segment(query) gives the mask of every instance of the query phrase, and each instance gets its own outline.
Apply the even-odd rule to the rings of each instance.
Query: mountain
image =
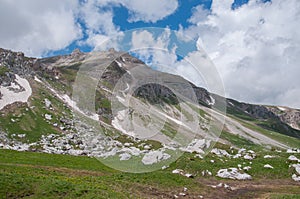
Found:
[[[114,50],[90,53],[84,53],[77,49],[68,55],[43,58],[26,57],[23,53],[0,49],[0,148],[19,151],[39,152],[88,157],[95,157],[105,165],[121,171],[137,173],[152,171],[169,167],[174,168],[173,173],[188,177],[197,176],[184,170],[175,168],[183,164],[196,165],[196,161],[204,161],[204,176],[211,174],[209,167],[216,161],[222,160],[225,165],[233,167],[247,160],[251,169],[252,161],[266,162],[264,155],[279,157],[278,162],[272,161],[279,168],[287,168],[285,151],[298,154],[300,144],[300,110],[280,106],[258,105],[240,102],[217,95],[197,86],[181,77],[153,70],[140,60],[125,52],[118,52]],[[217,162],[218,168],[212,168],[217,177],[244,180],[255,178],[256,174],[249,175],[242,168],[224,169]],[[289,177],[293,174],[294,182],[300,179],[290,168]],[[274,169],[269,175],[277,174],[283,171]],[[225,164],[224,161],[232,161],[233,165]],[[215,160],[206,160],[206,156]],[[255,172],[260,172],[257,165]],[[296,171],[300,168],[295,164]],[[197,172],[190,167],[191,172]],[[285,174],[282,178],[287,179]]]

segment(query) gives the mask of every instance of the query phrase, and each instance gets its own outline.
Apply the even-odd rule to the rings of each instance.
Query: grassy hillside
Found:
[[[288,165],[287,158],[290,154],[259,150],[261,151],[257,152],[257,158],[251,161],[252,168],[248,172],[254,179],[250,181],[238,181],[222,179],[214,176],[219,169],[231,167],[237,167],[237,164],[250,165],[250,161],[238,159],[220,158],[214,155],[210,154],[203,159],[195,158],[193,154],[185,154],[165,170],[161,170],[150,173],[135,174],[129,173],[125,173],[110,169],[93,158],[26,152],[19,152],[7,150],[0,150],[0,198],[115,198],[172,198],[180,193],[185,193],[187,198],[199,198],[199,196],[204,196],[204,198],[249,198],[253,197],[257,198],[265,196],[272,198],[300,198],[300,193],[299,184],[291,180],[292,169]],[[193,174],[195,178],[189,178],[176,174],[171,171],[178,168]],[[212,188],[211,185],[217,185],[222,182],[234,188],[234,190],[227,190],[224,188]],[[212,172],[213,176],[209,176],[203,177],[200,172],[207,169]],[[263,156],[267,154],[274,155],[275,159],[264,159]],[[267,163],[272,165],[275,169],[266,169],[262,166]],[[185,186],[188,191],[183,191]],[[220,145],[219,148],[227,148]],[[210,162],[215,159],[215,163]]]

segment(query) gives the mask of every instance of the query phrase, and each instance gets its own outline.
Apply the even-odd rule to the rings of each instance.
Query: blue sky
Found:
[[[192,16],[193,8],[197,6],[202,5],[204,9],[210,10],[212,2],[212,0],[178,0],[178,6],[175,12],[167,16],[160,20],[153,22],[147,22],[143,21],[131,22],[128,21],[129,15],[129,10],[125,6],[119,5],[109,8],[101,8],[106,9],[112,10],[114,14],[113,17],[113,23],[120,28],[120,31],[125,31],[138,28],[151,27],[158,27],[163,28],[168,27],[173,30],[179,30],[179,25],[186,29],[190,24],[187,20]],[[42,56],[52,56],[71,53],[74,49],[78,48],[85,52],[89,52],[93,50],[93,46],[85,45],[78,45],[78,39],[63,49],[55,51],[51,51],[47,52]],[[232,4],[232,9],[235,9],[239,7],[248,2],[248,0],[235,0]],[[83,36],[79,39],[85,41],[89,37],[85,34],[86,26],[82,20],[78,19],[78,22],[83,29]]]
[[[39,57],[67,54],[78,48],[85,52],[113,47],[119,50],[124,50],[121,44],[122,37],[131,38],[132,46],[136,48],[146,45],[154,47],[165,48],[174,54],[181,52],[182,58],[204,65],[211,61],[216,69],[223,82],[226,96],[232,98],[251,103],[280,105],[300,108],[300,67],[300,33],[298,29],[300,25],[299,15],[300,5],[300,0],[165,0],[53,0],[49,1],[31,0],[0,0],[0,47],[23,52],[28,56]],[[198,85],[203,86],[201,78],[180,58],[161,53],[147,54],[148,52],[141,52],[134,55],[154,63],[153,68],[180,75]],[[145,27],[166,28],[170,31],[146,31]],[[170,69],[166,70],[159,67],[160,61],[170,66]],[[196,53],[200,48],[206,53],[206,56]],[[138,31],[131,31],[137,28],[143,28]],[[108,40],[115,37],[114,41]],[[107,40],[111,41],[103,44]]]

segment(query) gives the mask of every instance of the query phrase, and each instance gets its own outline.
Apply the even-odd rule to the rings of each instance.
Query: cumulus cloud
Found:
[[[195,39],[201,38],[203,47],[215,64],[224,80],[227,96],[247,102],[269,104],[275,104],[286,105],[299,108],[300,78],[299,79],[300,70],[299,66],[300,60],[299,52],[300,46],[300,33],[298,29],[300,26],[300,1],[296,0],[285,1],[283,0],[275,0],[265,3],[255,0],[251,0],[246,4],[236,9],[231,9],[232,1],[214,0],[210,11],[204,10],[202,6],[198,6],[193,9],[193,14],[189,21],[192,25],[185,29],[181,28],[179,32],[184,35],[189,35]]]
[[[128,21],[131,22],[143,21],[144,22],[156,22],[175,12],[178,6],[177,0],[153,0],[150,2],[146,0],[93,0],[82,3],[81,17],[85,23],[87,28],[87,32],[88,38],[86,42],[89,45],[95,47],[96,50],[105,49],[109,47],[113,47],[119,50],[118,42],[123,37],[123,33],[113,22],[114,13],[113,12],[113,7],[123,6],[128,9],[129,15]],[[115,41],[108,41],[110,40],[117,40]]]
[[[176,0],[150,0],[152,1],[146,0],[94,0],[95,3],[100,7],[106,7],[119,6],[121,5],[127,8],[129,12],[129,17],[127,20],[130,22],[135,22],[140,21],[147,22],[151,22],[153,23],[166,17],[175,12],[178,7],[178,1]]]
[[[144,0],[121,0],[120,2],[121,4],[129,9],[130,16],[128,20],[131,22],[142,21],[147,22],[151,22],[153,23],[166,17],[173,13],[174,13],[178,6],[178,4],[177,0],[150,0],[152,1]]]
[[[141,21],[146,22],[155,22],[162,19],[171,14],[177,9],[178,5],[177,0],[154,0],[150,2],[145,0],[92,0],[88,1],[58,0],[48,1],[30,0],[26,1],[8,0],[1,0],[0,13],[0,24],[1,28],[0,35],[0,46],[17,51],[22,51],[28,56],[40,56],[44,55],[48,52],[63,49],[73,42],[77,40],[79,45],[87,44],[98,49],[104,49],[110,45],[118,49],[117,41],[105,43],[108,39],[113,38],[119,39],[123,34],[117,26],[113,23],[113,19],[116,14],[113,10],[113,7],[123,6],[128,9],[129,15],[128,21],[133,22]],[[79,26],[78,20],[81,21],[84,27]],[[87,39],[79,41],[85,35]]]
[[[136,31],[132,33],[132,50],[138,57],[144,61],[150,66],[160,71],[169,73],[181,76],[195,84],[200,85],[208,89],[213,92],[217,93],[224,96],[224,90],[222,81],[216,69],[213,64],[207,56],[207,55],[201,47],[197,42],[193,43],[198,47],[195,51],[190,52],[182,59],[178,59],[178,55],[177,48],[185,48],[187,44],[175,42],[170,39],[176,33],[167,28],[159,34],[159,32],[151,29],[150,30]]]
[[[30,0],[26,1],[8,0],[1,0],[0,13],[0,24],[1,28],[0,35],[0,47],[7,48],[18,51],[22,51],[29,56],[40,56],[48,50],[59,50],[69,45],[73,41],[81,37],[81,30],[75,19],[77,3],[71,0],[62,1],[58,0],[48,1]]]

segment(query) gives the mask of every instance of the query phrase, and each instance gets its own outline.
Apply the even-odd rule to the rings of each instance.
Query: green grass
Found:
[[[253,160],[251,166],[249,161],[238,159],[220,158],[209,153],[204,159],[194,158],[194,154],[183,154],[179,159],[172,163],[168,169],[164,170],[159,170],[148,173],[127,173],[118,171],[110,168],[94,158],[82,156],[75,156],[27,152],[20,152],[8,150],[0,150],[0,198],[109,198],[155,198],[164,194],[169,194],[170,198],[176,193],[182,192],[183,187],[188,187],[189,193],[197,195],[217,194],[220,189],[212,189],[207,186],[210,184],[217,184],[221,182],[229,184],[237,181],[223,179],[214,177],[217,171],[222,168],[237,167],[237,164],[250,165],[252,168],[248,173],[253,176],[253,181],[259,184],[262,180],[266,179],[278,181],[284,181],[289,180],[292,184],[291,175],[294,171],[288,167],[287,158],[289,154],[263,150],[257,151],[257,158]],[[262,193],[274,193],[273,198],[296,198],[300,193],[299,189],[294,186],[287,185],[289,189],[275,188],[275,190],[266,190]],[[173,169],[182,169],[186,172],[194,174],[196,178],[187,178],[177,174],[172,174]],[[214,173],[212,177],[202,177],[201,172],[206,169]],[[276,155],[275,159],[264,159],[263,156],[267,154]],[[268,163],[272,165],[275,169],[264,169],[263,165]],[[217,144],[218,148],[223,148],[229,150],[229,146]],[[246,198],[246,195],[239,195],[240,198]],[[260,190],[256,193],[259,194],[264,190]],[[151,195],[157,192],[159,195]],[[215,163],[209,161],[213,159]],[[288,195],[285,190],[289,190]]]
[[[60,124],[60,117],[71,117],[71,113],[69,109],[63,105],[63,103],[56,98],[49,94],[49,92],[41,87],[42,88],[34,88],[33,94],[30,99],[30,106],[24,104],[14,108],[10,111],[6,113],[4,117],[0,117],[0,128],[6,131],[10,138],[13,134],[26,134],[26,138],[16,138],[23,142],[34,142],[39,141],[42,135],[53,134],[57,134],[59,131],[51,124],[55,123]],[[52,104],[53,110],[46,109],[44,103],[45,98],[49,99]],[[51,114],[52,118],[50,122],[45,119],[45,114]],[[62,114],[64,111],[65,115]]]
[[[278,141],[291,147],[299,147],[300,145],[300,139],[299,139],[285,135],[273,131],[267,130],[261,127],[254,124],[248,123],[249,122],[240,121],[241,124],[246,127],[250,129],[261,133],[273,139]]]
[[[257,145],[256,145],[251,141],[244,138],[238,135],[235,135],[226,131],[223,130],[221,134],[220,133],[220,138],[224,139],[228,141],[232,144],[237,147],[244,148],[250,148],[255,147],[256,149]]]
[[[0,65],[0,76],[4,76],[6,72],[9,72],[9,69],[7,67]]]

